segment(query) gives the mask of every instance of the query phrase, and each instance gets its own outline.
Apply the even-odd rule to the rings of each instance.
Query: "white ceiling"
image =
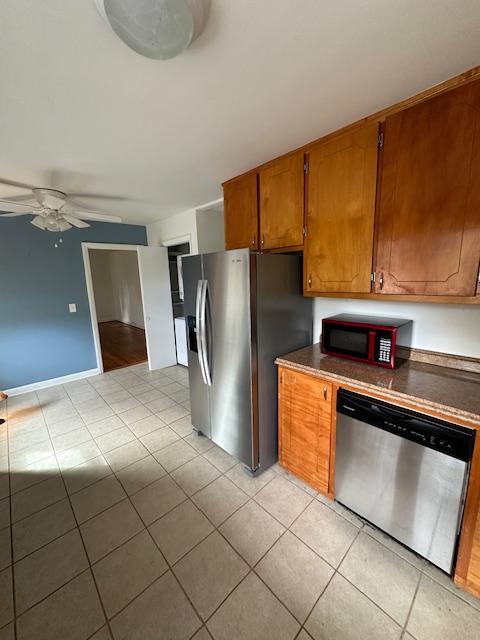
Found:
[[[275,156],[480,63],[480,9],[478,0],[273,0],[213,0],[208,27],[191,48],[174,60],[156,61],[139,56],[124,45],[99,17],[93,0],[0,0],[0,177],[69,191],[115,195],[126,199],[113,203],[99,199],[83,199],[93,208],[122,215],[125,220],[140,223],[159,219],[221,197],[221,182]],[[0,197],[21,192],[0,186]]]

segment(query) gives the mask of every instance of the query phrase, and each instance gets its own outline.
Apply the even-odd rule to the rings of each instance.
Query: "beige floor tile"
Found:
[[[339,568],[339,572],[372,600],[401,625],[405,624],[420,577],[420,571],[366,534],[360,533],[351,547]]]
[[[24,518],[66,497],[67,496],[62,478],[58,475],[39,483],[12,495],[11,504],[12,521],[15,522]]]
[[[87,426],[92,423],[97,422],[110,416],[114,415],[113,411],[105,402],[105,406],[99,407],[87,411],[79,412]]]
[[[256,567],[256,571],[294,616],[303,624],[318,598],[327,585],[333,574],[334,570],[288,530],[277,542]]]
[[[69,432],[52,438],[52,442],[55,450],[57,453],[74,447],[92,439],[90,432],[85,426],[83,426]]]
[[[141,437],[146,435],[162,427],[166,426],[164,422],[157,416],[153,415],[149,415],[149,416],[142,419],[129,424],[130,429],[137,437]]]
[[[305,631],[305,629],[302,629],[296,639],[297,640],[312,640],[312,636]]]
[[[84,640],[105,624],[105,620],[90,570],[88,570],[67,584],[18,618],[18,640],[50,640],[64,638],[70,640]]]
[[[282,534],[286,530],[281,524],[256,503],[250,500],[247,504],[240,509],[219,528],[221,532],[248,563],[252,566],[261,558]]]
[[[186,495],[175,483],[169,476],[164,476],[157,481],[138,492],[130,498],[145,524],[149,525],[186,499]]]
[[[312,500],[311,496],[282,477],[276,475],[272,481],[256,494],[254,499],[273,516],[288,528]]]
[[[15,576],[15,587],[17,615],[29,608],[60,587],[76,575],[88,568],[88,562],[78,530],[74,529],[63,536],[55,540],[16,563],[14,568]]]
[[[14,524],[12,528],[14,557],[16,561],[72,529],[76,524],[68,499],[64,499],[28,517]]]
[[[149,454],[148,450],[136,439],[105,454],[105,458],[115,473],[116,472],[123,468],[132,464],[148,456]]]
[[[173,400],[165,395],[164,397],[158,398],[149,402],[145,403],[145,405],[152,413],[156,413],[173,406],[177,403]]]
[[[75,467],[91,459],[100,455],[101,453],[94,441],[89,441],[68,450],[57,454],[58,463],[62,471]]]
[[[206,620],[248,572],[248,566],[218,533],[215,531],[179,561],[174,567],[174,571],[201,617]]]
[[[9,474],[0,472],[0,499],[4,499],[10,495],[10,483]]]
[[[277,462],[272,468],[277,474],[283,477],[291,482],[311,495],[315,497],[319,493],[313,487],[306,483],[283,467]]]
[[[426,576],[422,576],[420,584],[414,603],[407,627],[408,631],[418,640],[446,640],[471,639],[479,637],[480,629],[480,612],[475,609],[433,580]]]
[[[248,496],[227,478],[221,476],[215,480],[203,489],[195,494],[192,498],[194,502],[205,514],[216,527],[217,527],[238,509],[248,500]]]
[[[430,563],[425,561],[423,568],[424,573],[457,596],[475,608],[480,611],[480,598],[473,595],[456,586],[452,578]]]
[[[100,594],[108,617],[110,618],[123,608],[135,597],[168,569],[168,565],[147,531],[144,530],[94,565],[93,571]]]
[[[175,393],[184,389],[184,387],[178,383],[174,382],[169,384],[162,387],[162,392],[168,395]]]
[[[13,588],[11,567],[8,567],[0,572],[0,627],[4,626],[12,620],[14,616],[13,603]]]
[[[151,525],[149,529],[153,537],[170,564],[174,564],[176,562],[196,545],[209,535],[213,531],[213,527],[204,515],[190,500],[186,500],[167,514]]]
[[[167,471],[170,472],[176,469],[199,455],[197,451],[182,439],[179,439],[171,445],[160,450],[154,453],[154,457],[158,460]]]
[[[56,456],[51,456],[27,466],[12,467],[10,474],[10,480],[12,488],[12,494],[25,489],[45,480],[59,475],[60,471],[58,467]]]
[[[140,402],[144,404],[152,401],[158,399],[165,397],[163,393],[157,389],[146,383],[135,390],[135,396]]]
[[[123,422],[117,415],[113,415],[88,425],[88,430],[93,438],[97,438],[113,431],[124,426]]]
[[[179,440],[179,435],[167,426],[156,430],[140,438],[140,440],[151,453],[154,453],[170,445]]]
[[[189,413],[187,409],[180,405],[176,404],[176,405],[158,412],[156,415],[162,419],[167,425],[178,420],[188,415]]]
[[[425,568],[428,563],[425,559],[417,555],[396,541],[388,535],[380,530],[366,523],[363,527],[363,533],[367,534],[401,557],[412,565],[421,570]]]
[[[3,528],[9,525],[11,520],[10,517],[10,500],[8,497],[0,500],[0,528]]]
[[[203,454],[205,458],[221,471],[222,473],[226,472],[237,464],[238,464],[238,460],[216,445],[208,450]]]
[[[123,389],[120,390],[114,391],[101,394],[106,403],[110,405],[132,397],[134,395]]]
[[[214,443],[208,438],[194,431],[188,435],[184,437],[185,441],[198,451],[199,453],[203,453],[214,446]],[[176,423],[172,423],[171,427],[174,428],[175,424]]]
[[[21,466],[30,466],[37,462],[54,455],[54,451],[50,442],[44,442],[29,447],[20,451],[10,454],[10,464],[16,467]]]
[[[103,627],[92,636],[91,636],[89,640],[109,640],[113,639],[108,628],[106,625]]]
[[[81,532],[89,558],[92,564],[138,533],[145,527],[138,515],[131,505],[129,500],[124,500],[86,522],[80,526]]]
[[[49,432],[46,426],[42,426],[35,429],[16,435],[10,432],[9,441],[9,446],[8,448],[10,453],[16,452],[47,441],[49,440]]]
[[[130,394],[129,397],[115,402],[110,402],[109,404],[116,414],[120,414],[134,408],[141,406],[141,404],[139,400]]]
[[[107,404],[104,399],[97,394],[97,396],[93,397],[86,401],[76,404],[76,408],[80,415],[88,414],[98,409],[103,409],[107,407]]]
[[[183,438],[192,435],[193,430],[193,426],[191,422],[191,418],[190,413],[184,417],[170,424],[170,428],[171,428]]]
[[[203,627],[193,636],[192,640],[211,640],[212,636],[211,636],[206,628],[207,627]]]
[[[10,565],[12,561],[11,554],[11,534],[10,527],[8,526],[0,530],[0,570],[4,569]]]
[[[313,501],[291,527],[291,531],[323,558],[333,567],[337,567],[358,533],[359,529],[329,508],[317,501]]]
[[[305,625],[307,630],[315,640],[399,640],[402,630],[398,625],[364,595],[337,573],[314,608]]]
[[[56,423],[50,424],[48,426],[48,430],[52,438],[68,433],[80,427],[84,426],[84,423],[81,417],[78,414],[62,420]]]
[[[260,638],[264,640],[293,640],[298,632],[300,625],[254,574],[250,574],[232,593],[207,623],[208,628],[215,640],[230,640],[234,638],[241,640],[256,640]]]
[[[130,604],[110,622],[115,640],[175,640],[188,640],[200,626],[201,622],[171,573],[167,572]]]
[[[139,405],[126,411],[119,414],[119,416],[125,424],[129,425],[143,419],[150,417],[153,413],[143,405],[140,402]]]
[[[0,629],[0,640],[15,640],[15,636],[14,623],[12,622],[12,623],[8,624]]]
[[[124,445],[136,439],[134,434],[125,426],[103,435],[95,439],[96,442],[102,453],[106,453]]]
[[[243,464],[239,463],[227,472],[226,476],[230,479],[246,493],[251,497],[255,495],[275,477],[275,474],[272,469],[268,469],[257,475],[252,475],[244,468]]]
[[[189,399],[189,388],[185,388],[181,390],[170,394],[170,397],[178,403],[179,403],[183,402]]]
[[[201,457],[198,457],[185,464],[181,467],[172,472],[172,476],[187,494],[191,495],[204,487],[220,475],[219,471],[207,461]]]
[[[66,485],[68,494],[72,494],[98,481],[112,473],[111,469],[107,462],[103,456],[98,456],[75,467],[64,470],[62,475]]]
[[[114,475],[110,475],[72,495],[71,496],[71,503],[78,523],[82,523],[108,508],[119,502],[126,497],[125,491],[120,483]]]
[[[117,477],[120,481],[128,495],[132,495],[167,474],[165,469],[150,455],[124,468],[117,472]]]

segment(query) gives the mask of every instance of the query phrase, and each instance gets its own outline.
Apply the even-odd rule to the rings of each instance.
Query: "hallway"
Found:
[[[146,348],[145,333],[143,329],[129,325],[119,321],[99,322],[99,330],[103,364],[105,372],[146,362],[148,357]]]

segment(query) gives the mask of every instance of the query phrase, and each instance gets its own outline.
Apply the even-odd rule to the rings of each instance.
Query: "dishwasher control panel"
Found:
[[[443,421],[433,417],[399,407],[374,399],[341,389],[337,397],[337,412],[347,415],[354,419],[361,421],[432,449],[461,460],[467,461],[471,459],[475,436],[475,430]]]

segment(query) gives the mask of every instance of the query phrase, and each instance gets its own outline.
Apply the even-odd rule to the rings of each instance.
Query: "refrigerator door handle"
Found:
[[[204,281],[199,279],[197,284],[196,305],[196,322],[197,344],[197,351],[200,369],[202,376],[203,382],[207,385],[207,380],[204,367],[204,361],[202,349],[203,349],[202,337],[202,316],[201,311],[202,301],[202,297],[204,285]]]
[[[204,380],[208,386],[212,386],[211,377],[208,359],[207,334],[206,323],[206,307],[207,299],[208,281],[203,279],[203,287],[201,299],[200,318],[201,316],[201,330],[200,339],[203,362]]]

